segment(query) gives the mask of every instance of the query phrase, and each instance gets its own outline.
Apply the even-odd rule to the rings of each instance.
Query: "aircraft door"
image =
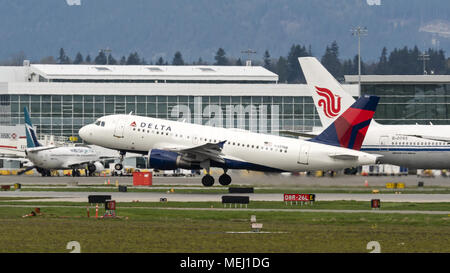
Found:
[[[306,143],[300,146],[300,151],[298,157],[297,163],[307,165],[308,163],[309,158],[310,146]]]
[[[114,136],[119,138],[123,138],[124,136],[124,130],[126,122],[126,120],[123,120],[119,119],[116,124],[116,126],[114,130]]]
[[[389,140],[389,136],[380,136],[379,143],[381,152],[382,151],[388,151],[389,149],[388,150]]]

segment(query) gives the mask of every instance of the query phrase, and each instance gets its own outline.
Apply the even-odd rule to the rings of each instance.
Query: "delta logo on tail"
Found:
[[[339,115],[341,108],[341,97],[337,95],[335,95],[328,89],[315,86],[316,90],[316,93],[323,98],[319,99],[318,102],[318,106],[323,108],[323,111],[325,115],[329,118],[333,118]]]
[[[326,129],[318,136],[310,140],[310,141],[348,148],[356,150],[360,150],[361,147],[369,126],[374,114],[380,97],[372,96],[364,96],[360,98],[348,109],[340,116]]]

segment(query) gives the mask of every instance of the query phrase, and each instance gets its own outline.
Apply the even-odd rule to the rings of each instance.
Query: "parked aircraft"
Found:
[[[450,125],[383,125],[378,123],[373,120],[362,146],[361,151],[383,155],[380,159],[380,163],[385,164],[390,164],[415,169],[446,169],[450,168]],[[355,101],[353,97],[345,91],[339,83],[315,57],[300,57],[299,61],[311,93],[322,124],[325,128],[337,120],[340,114],[350,107]],[[313,138],[316,134],[308,135]],[[307,134],[298,134],[300,135],[307,136]]]
[[[51,170],[60,169],[72,169],[72,176],[80,176],[80,173],[78,169],[87,167],[89,174],[93,174],[95,172],[101,172],[104,168],[103,164],[99,161],[100,159],[99,155],[91,148],[87,146],[59,147],[53,145],[47,146],[42,146],[37,139],[36,134],[33,128],[27,108],[25,106],[24,110],[27,147],[25,150],[26,157],[34,164],[19,172],[18,174],[21,174],[34,168],[44,176],[51,176]]]
[[[122,158],[126,152],[148,154],[150,168],[161,170],[184,169],[206,169],[207,173],[202,179],[203,186],[212,186],[215,180],[209,173],[210,166],[221,168],[225,171],[219,178],[219,184],[224,185],[231,184],[231,177],[226,173],[230,169],[243,169],[270,172],[294,172],[314,170],[332,170],[376,163],[379,156],[358,151],[361,145],[377,105],[379,98],[374,96],[364,96],[357,101],[321,134],[314,138],[307,141],[297,139],[265,134],[260,134],[242,130],[220,128],[132,115],[109,115],[100,118],[92,124],[86,125],[80,129],[79,134],[84,141],[111,149],[119,150]],[[115,167],[120,170],[123,166],[119,163]]]

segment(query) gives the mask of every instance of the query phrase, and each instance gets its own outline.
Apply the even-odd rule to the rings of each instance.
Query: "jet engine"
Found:
[[[100,172],[104,170],[104,167],[102,163],[98,161],[91,163],[88,164],[88,170],[90,174],[91,172],[91,174],[96,172]]]
[[[192,162],[188,160],[181,155],[175,152],[156,149],[151,149],[148,154],[149,162],[149,168],[152,168],[160,170],[174,170],[179,168],[186,169],[201,169],[200,162]]]

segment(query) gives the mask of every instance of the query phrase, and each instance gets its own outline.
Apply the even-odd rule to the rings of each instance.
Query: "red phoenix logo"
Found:
[[[130,126],[135,127],[136,127],[136,122],[134,120],[130,125]]]
[[[336,117],[339,113],[341,109],[341,97],[337,95],[335,95],[328,89],[315,86],[317,94],[323,98],[319,99],[318,102],[318,106],[323,107],[323,109],[324,113],[327,117],[332,118]]]

